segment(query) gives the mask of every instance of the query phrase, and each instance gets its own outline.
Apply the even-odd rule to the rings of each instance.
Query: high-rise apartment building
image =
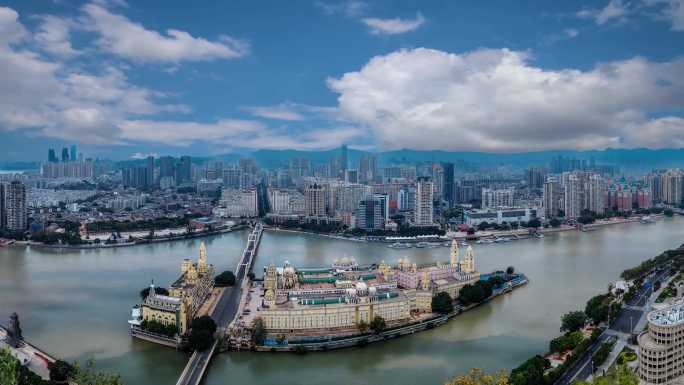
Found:
[[[10,230],[15,231],[24,231],[28,226],[26,195],[26,187],[21,181],[13,181],[5,185],[4,192],[4,207],[5,227]]]
[[[78,159],[77,152],[77,146],[75,145],[71,145],[70,148],[70,159],[71,161],[75,161]]]
[[[540,189],[543,187],[545,175],[545,169],[538,167],[532,167],[525,170],[525,178],[526,184],[528,188],[536,189]]]
[[[48,150],[48,162],[53,163],[57,162],[59,161],[56,155],[55,149],[51,148]]]
[[[605,182],[602,176],[598,174],[593,174],[589,177],[588,186],[588,209],[594,213],[600,215],[604,213],[605,209],[605,205],[604,198],[606,190]]]
[[[416,198],[414,220],[414,225],[419,226],[433,226],[433,183],[429,177],[418,177],[416,185]]]
[[[482,190],[481,207],[484,209],[493,209],[507,207],[513,207],[514,198],[515,194],[515,189],[511,188],[501,189],[497,189],[483,188]]]
[[[455,186],[454,179],[454,174],[455,172],[453,163],[442,163],[443,174],[442,181],[442,199],[447,202],[447,207],[453,207],[455,200],[454,190]]]
[[[684,176],[681,170],[677,169],[672,169],[665,172],[662,177],[662,201],[667,204],[674,205],[680,205],[683,200],[683,190]]]
[[[583,207],[584,198],[582,181],[578,175],[574,174],[568,174],[564,186],[564,207],[565,217],[569,219],[575,219],[580,217]]]
[[[326,197],[327,189],[322,185],[315,183],[314,184],[307,186],[305,190],[306,214],[309,216],[326,216]]]
[[[555,176],[548,176],[546,181],[543,186],[543,198],[544,214],[545,218],[549,219],[557,217],[560,209],[560,199],[562,195],[561,188],[558,178]]]
[[[361,155],[359,165],[359,179],[361,183],[366,183],[373,182],[378,175],[377,160],[376,156],[365,153]]]
[[[191,156],[181,156],[178,164],[176,178],[176,183],[179,184],[188,183],[192,181],[192,175]]]
[[[374,230],[383,229],[385,222],[383,203],[379,196],[372,196],[361,201],[357,210],[356,211],[356,227],[365,230]]]

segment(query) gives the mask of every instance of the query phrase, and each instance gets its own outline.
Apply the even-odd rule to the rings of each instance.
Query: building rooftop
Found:
[[[684,304],[679,304],[661,310],[657,310],[649,313],[648,318],[649,322],[661,326],[668,326],[680,324],[684,323]]]

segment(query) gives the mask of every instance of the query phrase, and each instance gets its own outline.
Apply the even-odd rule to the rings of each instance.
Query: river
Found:
[[[591,232],[565,232],[534,239],[475,247],[477,269],[484,273],[512,265],[531,279],[527,286],[456,318],[444,326],[412,336],[359,348],[303,355],[237,352],[218,355],[211,364],[205,384],[379,384],[437,384],[472,367],[481,367],[490,370],[510,369],[532,355],[546,350],[549,339],[558,334],[560,314],[572,310],[581,309],[588,298],[601,291],[626,268],[684,242],[684,218],[666,218],[649,225],[636,223],[607,226]],[[48,352],[68,360],[84,361],[91,357],[96,360],[96,368],[119,372],[127,385],[174,384],[187,359],[185,353],[129,338],[126,322],[130,308],[138,299],[138,292],[152,280],[164,287],[177,276],[182,258],[196,258],[201,239],[194,239],[149,245],[97,250],[59,250],[16,247],[0,248],[0,321],[5,325],[11,312],[19,312],[25,337]],[[381,244],[347,241],[309,235],[266,231],[254,271],[260,276],[262,267],[271,261],[280,265],[286,260],[298,267],[328,266],[338,256],[355,256],[360,264],[384,260],[393,263],[403,255],[418,263],[449,259],[449,248],[393,250]],[[233,269],[246,241],[247,232],[236,232],[206,238],[209,261],[217,266],[217,270]]]

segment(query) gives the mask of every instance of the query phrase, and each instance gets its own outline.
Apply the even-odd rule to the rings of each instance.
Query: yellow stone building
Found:
[[[181,265],[181,275],[169,288],[169,296],[157,294],[153,285],[151,285],[149,294],[141,304],[133,308],[132,319],[128,321],[132,329],[139,329],[143,321],[154,321],[166,325],[175,325],[180,335],[186,334],[192,320],[196,316],[198,311],[213,289],[214,279],[214,266],[207,263],[206,254],[206,246],[203,241],[200,246],[198,262],[194,263],[186,258]]]

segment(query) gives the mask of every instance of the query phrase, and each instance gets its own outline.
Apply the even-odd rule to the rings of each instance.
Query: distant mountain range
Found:
[[[380,164],[392,164],[426,162],[428,161],[465,162],[472,164],[525,166],[547,164],[554,158],[560,156],[568,158],[584,159],[589,160],[593,157],[597,164],[609,164],[632,168],[684,167],[684,149],[662,149],[654,150],[653,149],[614,149],[581,151],[571,150],[545,151],[518,153],[497,153],[454,151],[425,151],[406,149],[372,153],[378,156]],[[309,159],[314,162],[324,162],[340,154],[339,149],[322,151],[274,150],[259,150],[249,153],[262,167],[271,168],[286,165],[291,158],[300,157]],[[349,148],[349,158],[351,163],[355,164],[364,152]],[[227,161],[235,161],[248,154],[231,154],[219,157]]]
[[[366,152],[354,149],[348,149],[348,155],[351,165],[357,164],[361,155],[365,153],[377,155],[380,164],[384,165],[391,164],[416,163],[433,161],[440,162],[466,163],[473,165],[526,167],[532,165],[546,165],[555,157],[562,156],[567,158],[584,159],[588,161],[593,158],[597,164],[607,164],[633,169],[646,169],[676,167],[684,167],[684,149],[660,149],[656,150],[642,148],[638,149],[613,149],[580,151],[572,150],[543,151],[519,153],[500,153],[453,151],[426,151],[406,149],[380,152]],[[193,156],[193,162],[200,162],[211,159],[220,159],[230,163],[235,162],[244,157],[253,157],[261,167],[272,168],[287,165],[291,158],[306,158],[315,163],[327,162],[331,158],[340,154],[340,149],[322,151],[278,150],[271,150],[241,151],[213,157],[201,157]],[[34,169],[39,167],[39,162],[1,162],[0,170],[11,170]],[[128,164],[142,163],[142,160],[127,160],[119,163]]]

